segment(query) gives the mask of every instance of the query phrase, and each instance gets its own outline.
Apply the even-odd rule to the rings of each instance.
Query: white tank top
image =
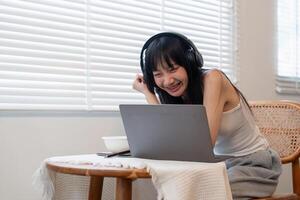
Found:
[[[242,97],[240,97],[240,102],[237,107],[223,113],[220,127],[218,135],[214,149],[214,153],[217,155],[242,156],[251,154],[259,150],[263,150],[268,149],[269,145],[267,141],[260,132],[248,107],[244,101]]]

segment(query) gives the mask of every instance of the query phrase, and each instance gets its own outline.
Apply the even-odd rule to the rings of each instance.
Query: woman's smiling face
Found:
[[[188,76],[186,71],[185,68],[172,62],[172,67],[167,66],[169,65],[159,66],[158,65],[157,70],[153,71],[154,80],[157,86],[161,89],[165,91],[172,96],[177,97],[183,96],[185,93],[187,89],[188,85]]]

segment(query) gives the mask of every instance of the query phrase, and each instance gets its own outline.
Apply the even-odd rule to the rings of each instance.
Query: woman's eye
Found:
[[[159,73],[154,73],[154,75],[153,73],[154,77],[160,77],[162,75]]]
[[[176,72],[177,68],[173,67],[174,68],[169,68],[169,72]]]

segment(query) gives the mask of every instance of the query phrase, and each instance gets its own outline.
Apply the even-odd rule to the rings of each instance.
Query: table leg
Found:
[[[101,200],[103,184],[103,177],[97,176],[91,176],[90,181],[89,191],[89,195],[88,200]]]
[[[132,181],[131,179],[117,178],[116,187],[116,194],[115,199],[118,200],[131,200],[132,196]]]

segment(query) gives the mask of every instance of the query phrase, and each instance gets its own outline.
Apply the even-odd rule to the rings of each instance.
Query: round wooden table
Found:
[[[103,181],[104,177],[116,177],[116,187],[115,200],[131,200],[132,196],[132,183],[135,179],[142,178],[151,178],[150,174],[144,169],[128,169],[122,168],[104,167],[94,166],[90,164],[86,164],[74,165],[65,163],[61,163],[48,161],[46,165],[48,169],[60,173],[78,175],[86,176],[90,176],[90,184],[89,191],[88,200],[101,200],[102,193]]]

